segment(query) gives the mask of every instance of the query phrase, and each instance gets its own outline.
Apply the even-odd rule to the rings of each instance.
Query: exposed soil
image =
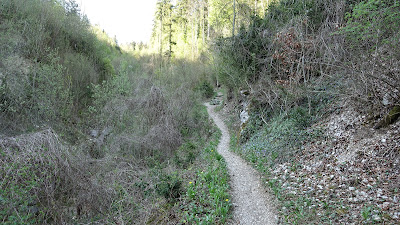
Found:
[[[233,220],[230,224],[262,224],[266,225],[271,224],[277,224],[277,218],[272,205],[271,198],[265,190],[262,183],[259,175],[255,169],[254,169],[238,156],[229,151],[230,136],[227,127],[214,110],[216,107],[206,103],[207,109],[210,116],[221,131],[222,135],[218,148],[218,152],[224,157],[231,177],[232,201],[234,207],[233,212]]]

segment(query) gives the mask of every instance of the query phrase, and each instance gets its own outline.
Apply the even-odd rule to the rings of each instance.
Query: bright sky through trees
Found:
[[[145,42],[149,41],[151,34],[156,3],[156,0],[82,0],[76,0],[77,3],[80,4],[82,12],[87,15],[92,25],[99,24],[112,38],[115,34],[119,43],[125,43],[133,41],[137,42],[141,41]]]

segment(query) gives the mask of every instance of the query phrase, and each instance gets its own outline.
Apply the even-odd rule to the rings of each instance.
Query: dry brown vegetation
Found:
[[[111,197],[115,194],[92,180],[89,175],[90,159],[82,154],[77,153],[65,145],[54,131],[49,128],[40,132],[22,135],[10,138],[4,138],[0,140],[1,160],[1,168],[0,172],[2,179],[1,183],[3,207],[2,214],[2,222],[8,222],[8,216],[13,215],[16,211],[18,216],[22,217],[21,221],[30,221],[31,217],[37,217],[39,221],[50,223],[72,222],[71,215],[89,217],[100,213],[104,213],[111,201]]]
[[[399,2],[387,0],[289,0],[273,1],[264,14],[258,16],[261,6],[252,10],[253,1],[238,1],[238,21],[244,25],[233,37],[215,39],[209,53],[203,51],[195,61],[195,52],[206,48],[207,20],[205,7],[193,14],[186,12],[180,16],[191,20],[174,20],[168,16],[161,19],[160,24],[175,22],[169,26],[155,26],[155,37],[161,38],[160,55],[164,54],[162,45],[169,45],[167,57],[144,54],[143,44],[136,53],[122,51],[118,44],[97,28],[91,28],[73,1],[0,0],[0,121],[0,218],[3,223],[30,223],[45,224],[74,223],[164,223],[225,221],[230,208],[228,203],[219,201],[227,195],[227,175],[220,157],[210,147],[202,151],[206,141],[215,133],[200,102],[214,94],[209,81],[210,77],[227,89],[227,98],[235,112],[241,110],[238,103],[245,103],[250,113],[250,120],[241,126],[237,143],[243,144],[238,152],[264,172],[280,163],[282,168],[297,170],[296,163],[306,163],[306,158],[296,159],[296,154],[307,154],[321,157],[332,164],[335,158],[324,156],[330,152],[329,145],[339,149],[351,148],[353,143],[343,140],[334,142],[322,134],[322,128],[311,126],[335,112],[341,115],[341,101],[350,102],[361,123],[356,124],[361,130],[373,127],[385,133],[385,144],[375,132],[370,140],[359,138],[359,142],[376,144],[378,150],[356,151],[357,156],[349,166],[367,176],[374,157],[379,156],[379,160],[388,162],[371,181],[375,189],[379,185],[393,202],[379,202],[378,209],[393,204],[399,193],[380,181],[380,177],[386,182],[396,175],[393,169],[397,159],[398,133],[389,131],[399,127],[395,123],[399,116],[400,59],[399,50]],[[311,207],[299,213],[309,203],[307,193],[299,198],[286,194],[282,199],[287,208],[281,211],[287,222],[316,222],[309,218],[318,214]],[[358,216],[356,222],[376,222],[377,215],[384,221],[396,221],[397,212],[380,210],[368,205],[363,209],[349,201],[349,205]],[[318,211],[332,213],[317,222],[334,222],[344,212],[321,202],[314,204]],[[221,15],[211,15],[209,23],[224,19],[223,30],[216,32],[218,25],[210,28],[211,36],[228,32],[232,23],[229,18],[213,18]],[[173,39],[183,36],[173,34],[173,29],[183,34],[190,29],[190,35],[181,40],[186,43],[176,47]],[[221,190],[220,195],[213,195],[209,189],[211,182]],[[355,125],[349,121],[344,129],[351,133]],[[192,2],[182,1],[178,8],[184,10]],[[281,193],[279,184],[272,180],[271,187]],[[190,56],[192,60],[176,59],[177,54]],[[343,215],[339,221],[345,223],[351,220]],[[226,5],[224,1],[214,1],[218,7]],[[199,1],[193,1],[193,10],[200,6]],[[318,139],[323,139],[323,145],[313,143]],[[239,97],[239,91],[246,92],[246,97]],[[350,195],[352,190],[343,190],[344,195]],[[185,48],[193,50],[189,55],[185,53]],[[356,182],[360,189],[365,189],[362,183]],[[312,196],[327,197],[318,192]],[[196,15],[202,15],[202,20],[197,20]],[[377,199],[362,202],[370,204]],[[162,40],[167,34],[169,41]],[[322,181],[316,178],[315,184]],[[193,38],[195,43],[188,43]]]

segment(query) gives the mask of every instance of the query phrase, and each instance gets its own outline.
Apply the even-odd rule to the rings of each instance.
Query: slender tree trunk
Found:
[[[207,40],[211,39],[210,38],[210,5],[208,0],[207,2]]]
[[[264,0],[262,0],[262,7],[263,11],[262,13],[264,16],[265,12],[265,7]]]
[[[169,58],[171,58],[172,54],[172,21],[169,25]]]
[[[172,56],[172,9],[170,9],[170,16],[169,31],[169,60]]]
[[[201,23],[202,29],[201,33],[202,31],[202,41],[204,45],[205,41],[205,6],[203,5],[201,6],[202,10],[202,17],[201,15],[202,20]]]
[[[161,16],[160,23],[160,55],[161,59],[162,57],[163,45],[162,47],[163,41],[162,42],[163,36],[163,16]]]
[[[235,34],[235,29],[236,15],[236,0],[233,0],[233,21],[232,36],[236,35]]]
[[[195,49],[197,51],[195,51],[197,55],[198,49],[198,32],[199,26],[198,21],[196,16],[195,23]]]
[[[254,7],[255,7],[254,10],[254,15],[256,16],[258,13],[258,2],[259,1],[255,0]]]
[[[191,42],[192,48],[192,57],[194,60],[194,56],[193,52],[195,52],[196,45],[195,47],[196,41],[195,42],[196,34],[196,27],[195,29],[196,24],[196,20],[194,17],[194,20],[192,22],[193,26],[192,24],[193,33],[192,38],[192,44]]]
[[[207,20],[207,38],[209,41],[210,37],[210,22],[211,21]],[[209,11],[207,11],[207,18],[209,18]]]

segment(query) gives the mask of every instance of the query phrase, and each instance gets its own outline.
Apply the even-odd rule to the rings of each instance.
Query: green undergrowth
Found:
[[[0,210],[0,216],[2,224],[22,224],[35,223],[43,218],[44,215],[34,207],[35,197],[29,194],[31,192],[39,187],[41,182],[44,182],[33,171],[33,167],[37,165],[27,166],[23,166],[15,162],[13,165],[7,165],[3,170],[14,171],[18,171],[11,176],[8,174],[4,175],[4,171],[1,171],[3,176],[2,183],[8,183],[5,188],[0,189],[0,206],[2,206]],[[18,182],[17,178],[26,180],[22,184]],[[4,155],[5,154],[0,147],[0,153]],[[37,217],[34,216],[37,212]]]
[[[214,135],[213,139],[204,149],[199,157],[202,164],[196,171],[192,179],[187,183],[185,196],[183,200],[184,204],[182,210],[185,218],[183,223],[194,224],[224,224],[229,216],[231,206],[232,208],[230,195],[228,194],[229,188],[229,175],[227,169],[226,163],[221,155],[217,151],[217,147],[221,133],[219,132]]]
[[[236,152],[240,153],[245,159],[257,165],[261,163],[265,166],[273,167],[275,164],[288,161],[300,150],[302,143],[320,135],[322,131],[307,129],[312,119],[304,107],[296,107],[287,115],[278,115],[270,119],[267,124],[261,124],[262,122],[253,121],[248,122],[250,126],[260,126],[251,128],[254,130],[250,137],[240,148],[236,148]],[[256,120],[256,118],[252,118],[252,120]]]
[[[229,194],[229,176],[226,164],[223,158],[217,151],[217,147],[221,133],[216,127],[210,126],[208,130],[208,138],[199,136],[186,141],[180,148],[176,150],[173,157],[167,160],[161,156],[151,156],[146,159],[146,163],[148,168],[135,183],[135,190],[139,192],[142,199],[138,201],[134,213],[138,215],[147,213],[149,208],[153,208],[152,212],[144,218],[139,220],[144,221],[148,224],[224,224],[230,216],[231,210],[231,198]],[[202,115],[206,112],[204,107],[198,112]]]

